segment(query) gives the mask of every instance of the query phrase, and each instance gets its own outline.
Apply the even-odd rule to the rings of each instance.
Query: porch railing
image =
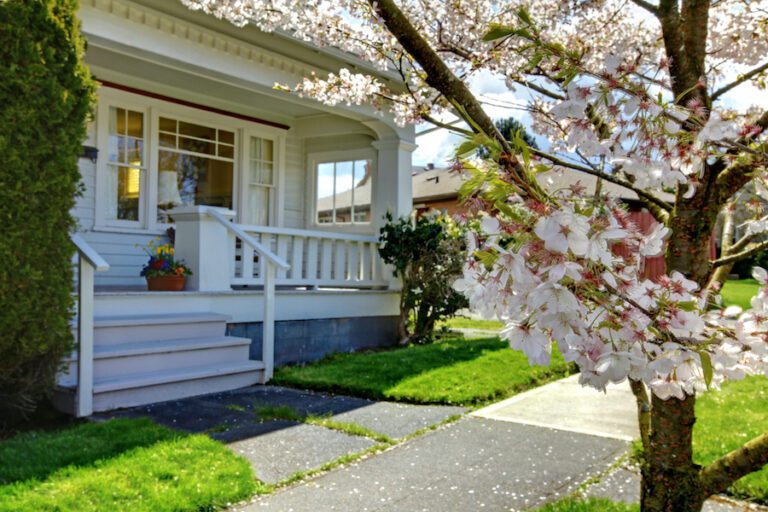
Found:
[[[372,236],[259,226],[240,225],[239,228],[262,246],[268,248],[279,257],[290,263],[290,268],[277,269],[276,283],[280,286],[350,288],[386,288],[389,284],[387,270],[379,256],[377,238]],[[265,260],[256,255],[252,245],[235,242],[232,271],[232,285],[264,285]]]
[[[276,273],[289,271],[291,267],[285,259],[279,255],[272,252],[268,246],[255,239],[240,226],[231,222],[215,209],[209,209],[208,214],[226,228],[230,234],[240,240],[244,249],[253,257],[254,252],[258,255],[261,263],[262,281],[264,288],[264,304],[262,328],[262,361],[265,366],[263,377],[264,384],[272,378],[274,371],[274,345],[275,289]]]
[[[94,273],[108,270],[110,266],[100,255],[77,234],[71,234],[71,241],[76,246],[77,284],[77,374],[75,404],[75,415],[79,417],[90,416],[93,411],[93,371],[94,349]]]

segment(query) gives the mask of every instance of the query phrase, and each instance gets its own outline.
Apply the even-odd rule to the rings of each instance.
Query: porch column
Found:
[[[216,210],[228,219],[234,218],[235,212],[229,209],[198,205],[196,206],[184,206],[173,209],[169,213],[175,221],[175,258],[184,260],[193,273],[187,280],[187,289],[197,291],[231,291],[231,277],[230,272],[233,255],[231,253],[234,248],[234,241],[226,228],[206,213],[210,210]]]
[[[373,146],[378,152],[378,170],[374,190],[373,213],[372,222],[377,231],[384,223],[384,216],[389,210],[395,218],[410,215],[412,208],[412,152],[417,148],[415,144],[398,139],[386,139],[373,142]]]

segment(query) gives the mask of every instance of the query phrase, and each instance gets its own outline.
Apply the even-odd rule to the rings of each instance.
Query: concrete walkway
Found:
[[[629,441],[639,437],[636,415],[636,401],[627,382],[616,385],[610,385],[605,393],[601,393],[592,388],[584,387],[578,382],[578,374],[573,376],[539,387],[474,412],[474,416],[502,421],[552,428],[560,430]]]

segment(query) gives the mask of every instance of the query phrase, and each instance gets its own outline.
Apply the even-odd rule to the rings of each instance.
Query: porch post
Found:
[[[395,218],[410,215],[412,208],[412,165],[411,161],[412,153],[416,148],[415,144],[398,139],[386,139],[373,142],[373,147],[378,151],[378,170],[374,188],[373,217],[372,222],[377,231],[384,223],[384,216],[389,210]]]
[[[415,144],[398,139],[384,139],[371,143],[378,151],[378,166],[376,179],[374,183],[373,214],[372,222],[377,236],[381,227],[385,224],[384,216],[389,211],[395,219],[410,215],[412,210],[412,152],[417,148]],[[378,261],[382,266],[383,276],[389,283],[389,289],[400,289],[402,285],[399,279],[395,278],[391,268]]]
[[[234,241],[227,228],[208,215],[208,210],[216,210],[228,219],[234,218],[236,212],[223,208],[197,205],[177,207],[169,212],[175,222],[175,258],[184,260],[194,274],[187,279],[187,289],[198,291],[226,291],[231,289],[231,260],[233,259]]]
[[[79,260],[78,273],[78,308],[77,313],[78,323],[77,334],[78,338],[77,351],[77,390],[75,412],[75,417],[87,417],[93,413],[93,395],[94,339],[94,266],[81,255],[77,255]]]

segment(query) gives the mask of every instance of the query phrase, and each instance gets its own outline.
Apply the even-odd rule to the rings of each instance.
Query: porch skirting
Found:
[[[303,320],[275,321],[275,366],[313,362],[334,353],[341,353],[393,346],[397,344],[397,316],[371,316],[363,317],[330,318]],[[227,335],[251,339],[250,360],[261,360],[262,348],[262,322],[257,322],[227,323]]]

